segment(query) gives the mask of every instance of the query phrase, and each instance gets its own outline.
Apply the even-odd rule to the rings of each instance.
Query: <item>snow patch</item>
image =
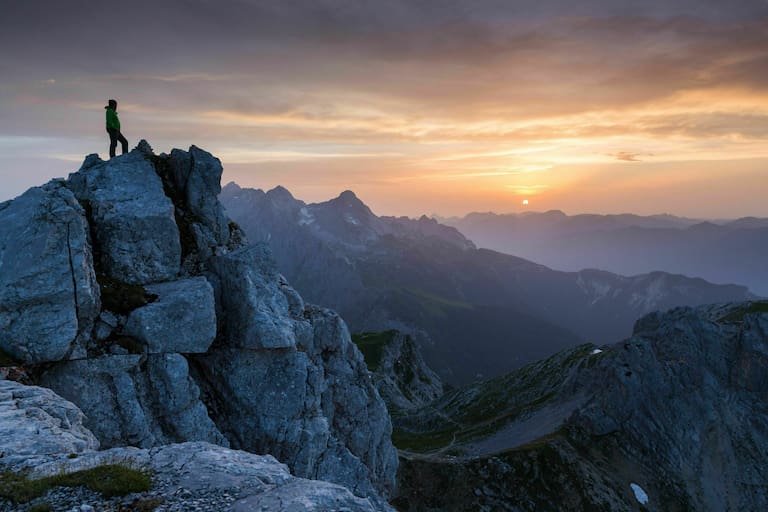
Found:
[[[648,503],[649,499],[647,494],[640,485],[634,483],[630,483],[630,486],[633,492],[636,499],[640,504],[645,505]]]
[[[591,355],[593,355],[598,354],[603,352],[604,351],[596,347],[591,353]]]
[[[299,216],[298,225],[307,225],[311,224],[315,221],[315,217],[308,211],[306,207],[302,207],[299,211]]]
[[[344,214],[344,219],[349,223],[358,226],[362,223],[354,217],[354,216],[349,213]]]
[[[595,279],[586,279],[580,274],[577,279],[577,284],[583,292],[591,298],[591,305],[595,305],[599,301],[609,296],[611,293],[615,296],[617,290],[609,283],[599,281]]]

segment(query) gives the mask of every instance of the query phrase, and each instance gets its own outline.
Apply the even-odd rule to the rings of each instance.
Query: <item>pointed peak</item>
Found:
[[[289,190],[282,186],[279,185],[266,192],[267,196],[271,198],[283,200],[288,199],[294,200],[295,199]]]
[[[330,201],[330,203],[341,205],[345,207],[358,208],[368,208],[358,197],[353,191],[349,190],[345,190],[336,198]]]
[[[225,185],[222,189],[222,192],[237,192],[243,189],[236,183],[237,182],[231,181]]]

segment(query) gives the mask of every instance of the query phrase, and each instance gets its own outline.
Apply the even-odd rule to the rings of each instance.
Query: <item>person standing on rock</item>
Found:
[[[122,154],[128,153],[128,142],[122,134],[120,128],[120,122],[117,113],[117,103],[115,99],[110,99],[107,106],[103,107],[106,109],[106,129],[110,138],[110,146],[109,150],[110,158],[114,157],[117,143],[119,141],[122,147]]]

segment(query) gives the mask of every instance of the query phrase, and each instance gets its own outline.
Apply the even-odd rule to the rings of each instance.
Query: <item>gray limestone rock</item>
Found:
[[[180,354],[144,355],[111,355],[90,359],[60,363],[44,373],[40,379],[42,384],[76,404],[87,416],[86,426],[91,429],[104,447],[125,446],[149,447],[171,442],[203,440],[224,445],[228,444],[210,419],[204,406],[199,399],[199,389],[189,376],[188,362]]]
[[[29,361],[55,361],[36,372],[34,378],[77,406],[87,416],[83,421],[104,447],[153,448],[173,442],[203,441],[275,455],[302,477],[327,479],[353,492],[320,483],[299,483],[285,471],[285,490],[269,487],[241,496],[234,509],[265,508],[279,510],[390,510],[381,497],[392,490],[397,464],[396,452],[390,441],[391,421],[343,321],[331,311],[306,305],[300,295],[279,275],[266,244],[245,247],[241,231],[226,219],[218,199],[221,162],[198,148],[156,156],[144,141],[134,152],[104,162],[92,154],[69,180],[28,192],[24,200],[0,204],[0,213],[12,228],[0,227],[0,281],[10,284],[0,291],[0,331],[34,333],[55,342],[56,351],[31,353],[27,337],[21,340]],[[141,453],[145,462],[160,452],[122,448],[82,458],[72,465]],[[37,252],[24,252],[14,244],[28,234],[29,217],[40,214],[45,222],[30,224],[43,233],[32,238]],[[29,257],[50,266],[31,272],[29,282],[23,282],[22,260]],[[246,455],[236,455],[234,465],[244,456],[243,466],[224,471],[226,488],[238,474],[248,474]],[[94,268],[98,271],[110,311],[100,311]],[[211,460],[187,460],[194,453],[172,451],[176,460],[208,464]],[[212,457],[230,460],[220,448],[199,448]],[[89,304],[79,295],[83,283],[91,283]],[[11,313],[25,311],[35,322],[25,324]],[[95,265],[89,260],[88,237],[93,237]],[[40,205],[58,203],[53,215]],[[215,477],[209,473],[199,485],[209,485]],[[69,240],[61,235],[60,223],[69,229]],[[68,361],[74,346],[85,348]],[[80,331],[83,344],[72,344]],[[30,297],[17,299],[20,288]]]
[[[84,416],[76,406],[60,397],[48,389],[32,386],[26,386],[12,381],[0,380],[0,464],[11,469],[36,465],[45,460],[48,456],[56,454],[77,454],[90,450],[98,449],[99,443],[92,433],[83,426]]]
[[[94,327],[93,336],[96,341],[102,341],[108,338],[115,330],[118,326],[118,317],[112,312],[104,310],[99,316]]]
[[[259,453],[270,453],[288,464],[298,476],[328,480],[346,486],[359,496],[368,496],[377,501],[377,492],[385,495],[393,489],[397,462],[396,451],[390,442],[391,424],[387,410],[372,384],[361,355],[351,340],[344,322],[334,312],[310,306],[305,312],[308,321],[302,321],[311,331],[299,349],[267,350],[219,349],[195,358],[201,368],[199,379],[204,379],[203,387],[215,398],[218,425],[236,447]]]
[[[123,330],[124,334],[134,337],[146,344],[148,353],[203,353],[208,349],[216,336],[216,321],[214,297],[212,287],[204,277],[196,277],[187,279],[145,286],[146,291],[158,296],[157,300],[130,313]]]
[[[279,286],[277,273],[269,251],[264,244],[246,247],[226,254],[213,257],[210,262],[210,269],[217,287],[219,305],[217,309],[222,312],[223,330],[224,337],[228,345],[234,347],[254,349],[265,348],[285,348],[295,346],[295,336],[289,313],[289,303]]]
[[[313,326],[314,334],[312,347],[306,347],[307,352],[318,367],[323,369],[326,384],[322,393],[322,409],[329,422],[334,437],[368,468],[375,486],[386,497],[394,487],[394,478],[397,468],[397,452],[391,442],[392,427],[389,414],[383,401],[374,387],[362,355],[352,341],[345,323],[336,312],[316,306],[309,306],[305,314]],[[350,488],[355,488],[350,481]]]
[[[209,153],[193,145],[187,152],[175,148],[171,153],[169,161],[174,184],[183,197],[190,211],[204,228],[206,232],[212,235],[213,246],[226,246],[229,240],[229,221],[218,198],[221,188],[220,181],[223,169],[220,160]]]
[[[326,482],[293,477],[286,466],[269,455],[258,455],[201,442],[188,442],[149,449],[115,448],[99,452],[86,453],[75,459],[58,458],[34,468],[32,474],[36,477],[59,473],[69,473],[116,462],[151,473],[153,482],[153,495],[162,499],[164,505],[173,510],[199,509],[235,512],[267,511],[274,512],[393,512],[392,508],[385,504],[376,504],[367,499],[356,497],[346,488]]]
[[[60,360],[69,357],[77,348],[81,348],[100,310],[100,295],[93,268],[92,254],[88,239],[88,226],[83,209],[69,190],[61,182],[53,181],[44,186],[32,188],[14,200],[0,204],[0,333],[0,348],[25,364]]]
[[[285,350],[267,350],[255,351],[227,348],[213,351],[208,355],[199,357],[207,384],[218,398],[220,415],[216,419],[218,425],[231,441],[233,446],[258,453],[269,453],[289,464],[297,474],[309,477],[317,461],[327,446],[330,436],[328,421],[320,412],[320,391],[323,384],[321,370],[313,366],[305,353]]]
[[[99,262],[110,277],[131,284],[142,284],[174,278],[180,271],[181,251],[179,232],[174,217],[174,206],[164,192],[163,184],[153,165],[141,151],[135,150],[128,154],[117,157],[105,162],[92,162],[87,159],[80,171],[70,175],[68,185],[78,199],[87,205],[98,251],[100,255]]]

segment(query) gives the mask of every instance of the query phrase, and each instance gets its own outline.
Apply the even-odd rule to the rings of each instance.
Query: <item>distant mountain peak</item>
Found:
[[[271,189],[266,193],[268,197],[286,199],[295,199],[289,190],[282,186],[279,185]]]
[[[242,190],[242,189],[238,184],[233,181],[231,181],[225,185],[222,189],[222,193],[235,193]]]
[[[335,198],[323,203],[319,203],[318,206],[324,206],[329,207],[333,210],[338,211],[346,216],[351,215],[355,217],[357,221],[361,221],[376,217],[374,213],[370,209],[352,190],[345,190],[340,195]]]
[[[358,197],[353,191],[349,190],[345,190],[336,198],[328,202],[338,206],[342,206],[347,208],[362,209],[369,211],[370,210],[364,202],[358,198]]]

